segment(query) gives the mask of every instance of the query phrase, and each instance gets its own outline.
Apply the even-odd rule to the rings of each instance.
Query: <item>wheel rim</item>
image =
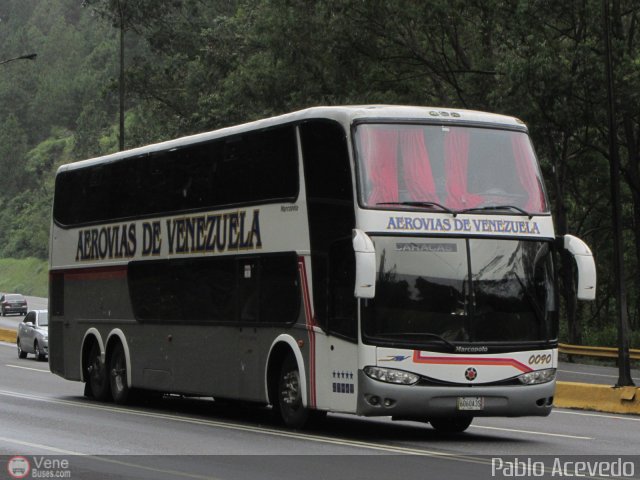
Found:
[[[98,355],[94,355],[91,360],[91,362],[88,368],[89,377],[92,384],[101,385],[103,381],[100,365],[100,363]]]
[[[23,350],[22,349],[19,340],[17,343],[17,348],[19,356],[21,353],[22,355]]]
[[[283,378],[283,388],[281,392],[281,398],[282,404],[292,411],[297,411],[301,404],[301,397],[299,385],[299,375],[297,370],[286,372]]]
[[[119,356],[115,359],[114,366],[111,370],[111,374],[113,381],[113,386],[120,392],[124,389],[125,383],[126,371],[126,367],[124,363],[124,360],[121,355],[117,355]]]
[[[36,342],[34,349],[35,351],[35,355],[38,357],[42,356],[41,355],[38,343]]]

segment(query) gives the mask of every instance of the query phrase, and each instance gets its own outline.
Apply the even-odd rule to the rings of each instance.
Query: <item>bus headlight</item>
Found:
[[[556,371],[555,367],[550,369],[546,369],[533,371],[519,376],[518,378],[522,384],[529,385],[540,384],[549,382],[555,379],[556,375]]]
[[[382,382],[407,385],[415,384],[421,378],[417,375],[409,372],[394,369],[371,366],[364,367],[364,373],[371,378]]]

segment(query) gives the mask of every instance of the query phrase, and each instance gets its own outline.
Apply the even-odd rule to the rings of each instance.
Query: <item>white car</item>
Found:
[[[38,361],[42,361],[48,357],[48,310],[32,310],[27,313],[23,321],[19,324],[17,334],[17,343],[18,357],[22,359],[26,358],[28,353],[33,353]]]

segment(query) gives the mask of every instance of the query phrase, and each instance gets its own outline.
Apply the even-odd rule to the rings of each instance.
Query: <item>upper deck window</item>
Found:
[[[264,130],[259,130],[199,143],[188,143],[177,148],[165,149],[142,155],[132,155],[116,161],[97,163],[91,166],[63,171],[57,176],[53,216],[58,225],[69,227],[90,223],[119,221],[123,219],[207,209],[228,208],[233,206],[291,201],[297,198],[299,187],[296,131],[294,125],[284,125]]]
[[[549,212],[535,155],[526,132],[461,126],[378,124],[361,124],[355,129],[359,169],[359,192],[361,204],[366,207],[383,208],[397,208],[398,203],[410,207],[412,202],[433,202],[455,211],[496,207],[515,207],[532,214]]]

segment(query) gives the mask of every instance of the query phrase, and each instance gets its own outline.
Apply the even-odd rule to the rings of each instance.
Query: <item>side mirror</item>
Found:
[[[353,246],[355,253],[355,290],[354,295],[358,298],[374,298],[375,294],[375,287],[377,271],[376,262],[375,248],[373,243],[369,236],[361,230],[353,229]]]
[[[571,235],[565,235],[563,238],[563,245],[566,250],[573,255],[577,266],[578,281],[577,292],[577,298],[581,300],[594,300],[596,292],[596,272],[595,263],[590,248],[580,239]]]

